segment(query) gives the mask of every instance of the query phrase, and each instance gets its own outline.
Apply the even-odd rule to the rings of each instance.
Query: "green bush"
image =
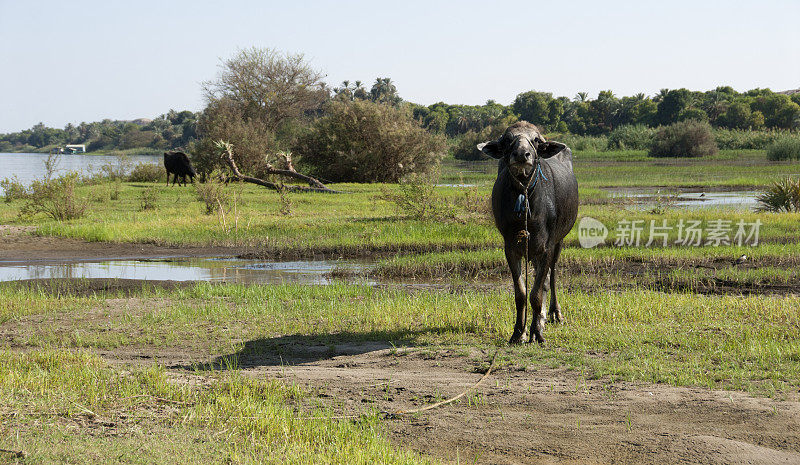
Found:
[[[453,155],[456,159],[469,161],[482,160],[488,158],[476,147],[480,143],[485,142],[499,138],[505,130],[507,126],[501,126],[497,126],[487,127],[480,131],[474,131],[470,130],[461,136],[453,147]]]
[[[149,163],[138,163],[133,169],[128,177],[128,182],[133,182],[148,183],[159,182],[164,178],[165,170],[163,166]]]
[[[156,210],[158,203],[158,192],[155,186],[151,187],[148,187],[142,190],[140,194],[140,211]]]
[[[232,192],[226,188],[226,184],[220,181],[220,175],[218,171],[214,171],[207,177],[206,182],[198,183],[194,183],[197,195],[197,199],[201,201],[205,204],[205,212],[208,216],[220,210],[224,211],[227,210],[234,200]]]
[[[334,182],[396,182],[412,173],[426,173],[436,169],[446,149],[446,142],[443,136],[429,133],[413,119],[410,109],[362,100],[348,101],[334,101],[327,103],[324,116],[316,120],[308,132],[299,138],[295,152],[301,156],[302,163],[308,166],[316,177]]]
[[[27,190],[16,175],[15,175],[10,178],[5,178],[0,181],[0,186],[4,193],[4,202],[9,203],[18,199],[24,199],[27,194]]]
[[[438,173],[432,172],[424,175],[418,174],[411,175],[399,181],[399,189],[395,192],[384,192],[382,198],[394,203],[398,212],[414,219],[423,220],[436,218],[440,220],[453,218],[454,214],[452,209],[436,191],[435,183],[438,178]]]
[[[701,157],[717,153],[717,147],[710,126],[707,122],[702,122],[694,120],[688,120],[657,129],[648,155],[655,157]]]
[[[87,199],[79,199],[75,192],[78,182],[78,174],[73,172],[60,177],[49,180],[38,180],[33,182],[25,198],[25,202],[19,211],[21,216],[31,216],[39,213],[43,213],[58,221],[74,219],[82,217],[87,206]]]
[[[656,130],[643,125],[624,125],[616,128],[608,135],[608,150],[646,150],[651,146]]]
[[[788,177],[782,180],[774,182],[770,187],[757,197],[759,204],[758,210],[762,211],[777,212],[800,212],[800,178]]]
[[[785,137],[779,139],[767,147],[767,158],[772,161],[796,159],[800,161],[800,136],[794,137],[785,136]]]

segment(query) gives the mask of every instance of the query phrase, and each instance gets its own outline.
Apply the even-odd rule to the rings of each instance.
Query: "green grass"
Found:
[[[349,193],[344,195],[290,194],[293,213],[289,216],[282,215],[278,193],[252,185],[242,186],[238,203],[225,214],[204,215],[204,208],[192,187],[167,187],[155,184],[157,209],[139,212],[143,184],[123,184],[117,200],[92,201],[85,217],[68,222],[58,222],[41,217],[18,219],[19,201],[0,205],[0,223],[37,224],[39,234],[78,238],[93,241],[124,242],[143,242],[167,245],[215,245],[250,246],[271,252],[338,251],[357,253],[385,249],[434,250],[442,248],[479,247],[494,239],[495,234],[485,221],[481,224],[454,221],[434,222],[409,219],[390,202],[382,198],[383,192],[397,186],[348,185],[336,186]],[[101,191],[108,188],[102,185],[80,188],[79,195],[91,198],[104,198]],[[449,197],[459,196],[459,189],[441,189]]]
[[[152,290],[124,309],[91,303],[59,320],[59,329],[48,328],[49,312],[37,327],[18,329],[19,335],[9,335],[7,344],[25,342],[31,347],[71,349],[86,346],[72,336],[77,332],[90,340],[98,334],[116,333],[124,336],[112,344],[96,343],[87,346],[111,350],[120,345],[137,347],[156,356],[162,348],[180,348],[202,359],[228,361],[260,354],[275,356],[310,346],[363,341],[388,341],[398,346],[435,347],[504,346],[512,328],[512,294],[505,290],[476,291],[470,289],[417,292],[341,284],[324,287],[292,285],[252,286],[198,284],[186,289],[172,291]],[[548,345],[543,348],[508,348],[510,356],[517,363],[562,364],[600,376],[676,384],[738,389],[764,394],[777,394],[800,386],[800,300],[797,296],[737,296],[655,292],[641,288],[617,292],[561,292],[560,301],[569,322],[566,326],[547,326]],[[45,306],[69,297],[41,296],[30,302],[33,307]],[[20,291],[12,287],[0,289],[0,298],[13,297]],[[285,348],[288,336],[300,348]]]
[[[726,246],[716,247],[670,247],[666,248],[620,247],[609,247],[586,249],[572,247],[564,249],[559,262],[564,266],[576,268],[586,272],[599,272],[628,263],[647,264],[655,272],[661,267],[682,267],[702,264],[712,261],[723,261],[728,265],[742,255],[748,255],[750,262],[762,262],[787,267],[795,267],[800,265],[800,243],[779,244],[775,243],[751,247]],[[400,255],[379,260],[376,266],[371,272],[374,276],[389,278],[421,279],[425,280],[438,277],[448,277],[454,274],[463,277],[496,277],[500,274],[507,274],[507,266],[503,250],[499,248],[473,251],[450,251],[408,255]]]
[[[681,288],[693,291],[711,289],[723,286],[741,288],[749,287],[759,289],[763,289],[769,286],[784,286],[800,284],[800,272],[797,267],[785,268],[780,268],[772,266],[765,266],[756,268],[734,268],[710,269],[706,268],[676,269],[664,274],[663,282],[671,288]]]
[[[488,199],[496,170],[494,161],[465,164],[450,160],[445,164],[441,182],[445,184],[477,184],[472,188],[437,187],[439,202],[448,203],[457,214],[455,220],[426,221],[414,220],[388,200],[386,194],[397,190],[397,185],[373,185],[341,184],[333,187],[348,193],[342,195],[290,194],[292,215],[282,215],[279,194],[254,185],[231,186],[227,189],[239,191],[238,202],[224,214],[206,215],[193,187],[166,187],[160,184],[122,183],[116,200],[110,198],[116,187],[107,185],[83,186],[77,195],[90,199],[89,211],[84,218],[67,222],[56,222],[40,216],[26,219],[17,218],[20,201],[0,205],[0,222],[37,225],[39,234],[77,238],[93,241],[154,243],[164,245],[207,245],[251,247],[265,254],[287,253],[291,254],[334,253],[361,255],[377,252],[413,251],[417,252],[458,249],[494,248],[501,244],[488,213]],[[611,197],[602,187],[668,186],[747,187],[765,185],[780,174],[800,172],[800,163],[767,163],[764,151],[726,151],[710,159],[650,160],[635,151],[576,153],[575,169],[581,188],[581,216],[592,216],[613,227],[621,219],[668,220],[673,223],[684,216],[707,221],[714,219],[761,219],[765,224],[761,233],[764,241],[783,241],[787,237],[798,237],[798,216],[757,214],[727,210],[668,210],[661,215],[644,212],[622,199]],[[154,187],[157,197],[155,210],[140,211],[141,191],[149,186]],[[577,244],[575,229],[567,239],[570,244]]]
[[[764,150],[722,150],[717,155],[692,159],[686,158],[668,159],[647,157],[646,151],[619,150],[615,151],[573,151],[573,162],[575,173],[581,188],[616,187],[693,187],[746,189],[765,186],[778,177],[800,173],[800,161],[784,162],[770,162]],[[445,164],[443,182],[457,183],[461,180],[467,183],[492,184],[497,172],[495,160],[469,163],[450,161]]]
[[[210,374],[211,382],[200,386],[175,381],[163,368],[157,367],[121,371],[110,366],[100,358],[85,352],[44,350],[19,353],[0,350],[0,412],[5,418],[0,425],[0,448],[26,452],[25,463],[123,463],[172,464],[179,460],[185,463],[291,463],[306,464],[329,463],[428,463],[416,454],[393,450],[385,436],[375,414],[366,415],[353,422],[330,419],[330,412],[309,406],[308,393],[299,387],[278,381],[249,379],[235,372]]]
[[[56,292],[57,299],[52,299],[51,294],[41,291],[21,288],[15,292],[4,294],[2,300],[0,300],[0,324],[15,318],[33,314],[52,313],[71,312],[81,308],[85,308],[97,302],[97,299],[93,297],[78,297],[70,294],[68,289],[66,295],[61,296]]]
[[[438,188],[441,201],[453,205],[457,215],[455,219],[417,220],[409,217],[384,197],[385,192],[394,190],[397,186],[350,185],[341,187],[351,192],[343,195],[291,194],[292,213],[289,217],[280,213],[280,201],[276,193],[251,185],[243,186],[237,204],[224,214],[206,215],[192,188],[176,188],[153,185],[156,192],[156,210],[140,211],[142,184],[122,184],[118,200],[107,200],[109,189],[106,185],[82,187],[79,193],[93,199],[84,218],[65,222],[54,221],[41,216],[25,219],[17,218],[20,201],[0,205],[0,222],[37,225],[39,234],[76,238],[92,241],[153,243],[163,245],[196,245],[252,247],[265,254],[291,253],[310,254],[317,252],[361,255],[377,252],[407,251],[416,252],[499,247],[502,242],[489,216],[487,202],[490,187],[479,188],[469,195],[475,207],[460,206],[466,197],[464,188]],[[585,188],[580,193],[586,199],[579,211],[579,217],[588,216],[599,220],[612,229],[609,241],[615,240],[614,230],[621,220],[643,220],[645,243],[651,220],[659,226],[664,219],[672,227],[670,242],[677,238],[677,224],[680,219],[701,220],[704,228],[713,220],[763,222],[759,235],[762,242],[785,242],[787,238],[800,237],[800,214],[781,215],[722,209],[687,210],[667,207],[663,212],[647,212],[612,199],[604,192],[595,188]],[[568,245],[577,245],[577,227],[566,239]]]

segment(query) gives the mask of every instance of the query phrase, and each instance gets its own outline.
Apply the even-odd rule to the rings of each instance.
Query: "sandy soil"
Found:
[[[455,463],[638,463],[789,464],[800,463],[800,403],[795,395],[792,400],[776,400],[752,397],[742,393],[650,384],[588,380],[573,370],[530,367],[524,370],[499,368],[471,395],[459,402],[420,414],[386,420],[392,439],[399,444]],[[258,378],[279,377],[311,386],[323,402],[345,415],[374,410],[390,412],[415,408],[457,394],[475,384],[480,378],[479,366],[485,368],[492,354],[457,355],[451,351],[395,350],[378,343],[337,345],[333,354],[330,347],[300,347],[287,340],[285,344],[294,346],[295,356],[284,354],[279,362],[253,349],[240,360],[245,373]]]
[[[394,443],[453,463],[526,464],[568,463],[575,464],[702,463],[707,464],[800,464],[800,403],[794,394],[791,401],[757,398],[742,393],[651,384],[586,379],[574,370],[530,367],[524,370],[499,367],[477,389],[457,403],[415,415],[386,419],[389,434]],[[457,394],[475,385],[493,354],[477,352],[466,356],[447,351],[395,350],[380,342],[326,346],[304,346],[287,337],[281,344],[292,349],[278,357],[250,347],[239,360],[244,374],[259,378],[280,378],[304,384],[313,390],[320,402],[342,415],[354,415],[375,410],[389,413],[416,408]],[[136,355],[106,353],[111,357],[120,356],[132,363]],[[171,369],[180,373],[182,367],[173,365]]]

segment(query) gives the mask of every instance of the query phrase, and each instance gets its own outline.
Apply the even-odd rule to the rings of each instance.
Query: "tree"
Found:
[[[304,163],[313,167],[313,172],[321,178],[337,182],[396,182],[410,174],[423,174],[434,170],[438,165],[447,145],[443,136],[431,133],[420,127],[408,108],[362,100],[346,101],[333,100],[327,104],[325,115],[314,122],[310,131],[299,140],[296,150],[302,157]]]
[[[328,91],[323,81],[323,74],[311,68],[302,54],[284,54],[272,49],[254,47],[241,50],[232,58],[224,61],[216,80],[205,82],[203,86],[206,99],[210,102],[224,98],[238,106],[246,120],[256,119],[264,123],[269,130],[276,131],[283,122],[300,116],[309,111],[318,109],[328,97]]]
[[[656,124],[667,125],[677,122],[678,115],[690,105],[692,101],[691,92],[686,88],[669,90],[663,89],[659,95],[660,97],[658,104],[656,116]]]
[[[392,83],[390,78],[382,78],[378,77],[372,87],[369,93],[370,98],[373,102],[386,103],[392,105],[398,105],[402,100],[399,96],[395,85]]]
[[[686,121],[691,120],[705,122],[709,120],[708,116],[702,109],[694,107],[684,108],[679,114],[677,118],[678,121]]]
[[[246,118],[243,109],[239,103],[227,98],[220,98],[210,102],[201,115],[197,125],[197,130],[202,136],[200,142],[193,147],[193,164],[202,177],[215,169],[223,166],[217,149],[214,144],[218,141],[223,140],[234,146],[237,159],[237,164],[244,172],[258,176],[265,176],[268,162],[267,155],[277,153],[278,147],[274,134],[265,122],[258,118]]]
[[[551,93],[533,91],[529,91],[517,95],[512,105],[513,111],[519,115],[521,119],[542,127],[549,125],[551,123],[550,116],[550,103],[553,99]]]
[[[743,102],[735,102],[730,105],[725,113],[721,115],[718,119],[724,126],[734,129],[745,129],[750,126],[751,118],[751,113],[750,106]]]
[[[800,105],[792,101],[790,97],[786,95],[770,93],[757,97],[751,106],[752,110],[759,111],[763,114],[766,127],[790,129],[795,126],[797,118],[800,117]]]
[[[612,130],[617,125],[620,112],[620,103],[611,90],[607,90],[600,92],[596,100],[589,102],[590,107],[599,131],[604,132]]]

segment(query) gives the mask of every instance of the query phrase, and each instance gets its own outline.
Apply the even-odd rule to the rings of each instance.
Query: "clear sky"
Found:
[[[490,98],[508,105],[518,93],[534,89],[571,97],[584,90],[594,97],[600,90],[611,89],[618,97],[642,92],[652,95],[662,88],[710,89],[727,84],[740,91],[763,86],[777,91],[800,87],[800,0],[722,1],[698,0],[648,1],[524,1],[514,2],[466,1],[227,1],[139,0],[70,1],[0,0],[0,133],[22,130],[40,122],[60,128],[69,122],[154,117],[171,109],[202,110],[201,81],[215,78],[220,60],[231,56],[240,48],[255,46],[304,53],[313,66],[325,73],[330,86],[347,79],[364,81],[369,86],[379,76],[392,78],[404,99],[424,104],[437,102],[481,104]]]

